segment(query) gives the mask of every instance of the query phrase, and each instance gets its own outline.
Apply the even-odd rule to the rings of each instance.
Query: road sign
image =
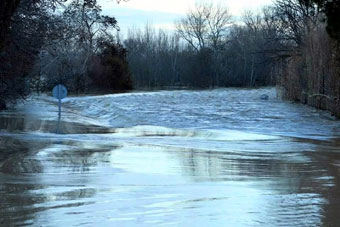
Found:
[[[58,99],[58,116],[60,120],[61,117],[61,99],[65,98],[67,95],[67,91],[66,87],[60,84],[56,86],[55,86],[52,91],[53,97],[56,97],[54,98]]]
[[[57,99],[62,99],[66,97],[67,95],[67,91],[66,87],[60,84],[56,86],[55,86],[52,91],[53,97]]]

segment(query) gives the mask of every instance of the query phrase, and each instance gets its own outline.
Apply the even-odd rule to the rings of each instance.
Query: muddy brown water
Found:
[[[140,93],[93,97],[72,98],[65,101],[62,121],[58,123],[54,106],[48,97],[33,97],[23,107],[0,114],[0,226],[243,226],[338,226],[340,222],[340,146],[339,123],[327,113],[276,99],[274,89],[246,90],[224,89],[209,91],[188,91]],[[269,94],[269,101],[264,101],[259,98],[262,93]]]

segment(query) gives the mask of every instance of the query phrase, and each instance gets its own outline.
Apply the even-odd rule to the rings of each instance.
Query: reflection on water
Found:
[[[183,107],[177,103],[178,96],[184,96],[192,100],[198,97],[196,92],[184,92],[175,94],[172,100],[167,92],[152,93],[153,98],[169,104],[172,110],[161,110],[159,125],[147,126],[129,126],[117,128],[109,125],[107,120],[102,126],[94,126],[92,120],[87,124],[77,121],[78,114],[70,112],[64,122],[64,134],[54,134],[53,128],[56,122],[50,119],[36,119],[16,113],[6,116],[0,116],[2,133],[0,137],[0,226],[20,226],[24,225],[45,226],[201,226],[336,226],[340,221],[339,211],[340,207],[340,141],[334,134],[333,129],[337,127],[336,122],[320,114],[320,122],[324,121],[329,130],[319,130],[318,125],[306,126],[307,118],[316,119],[314,109],[304,109],[299,116],[296,105],[282,103],[282,107],[291,107],[302,121],[291,123],[290,133],[285,134],[288,128],[269,129],[264,116],[278,115],[278,113],[260,113],[255,118],[259,119],[259,130],[250,131],[248,126],[241,130],[245,122],[230,121],[231,126],[216,127],[217,120],[196,117],[196,123],[190,127],[184,126],[176,129],[175,125],[186,121],[180,118],[189,116],[181,114],[170,124],[161,111],[180,112]],[[203,93],[201,98],[191,104],[194,109],[204,100],[216,103],[226,91],[222,90],[213,94]],[[149,101],[149,96],[142,94],[137,100],[129,95],[117,96],[118,100],[125,96],[126,102],[125,107],[134,106],[144,97]],[[266,105],[263,101],[252,99],[252,103],[240,105],[240,112],[255,105]],[[69,101],[83,113],[87,99]],[[159,103],[146,103],[145,107],[139,107],[141,111],[152,112]],[[96,97],[98,108],[109,97]],[[155,121],[155,115],[144,115],[147,123]],[[300,124],[303,129],[311,127],[310,131],[301,132],[293,127]],[[231,90],[231,101],[237,102],[237,91]],[[267,104],[279,108],[280,104],[276,99]],[[213,113],[213,106],[199,110]],[[245,93],[240,90],[239,99],[244,99]],[[284,110],[280,110],[280,118],[284,118]],[[212,124],[211,128],[206,127],[208,120]],[[108,96],[116,103],[115,96]],[[243,121],[250,121],[247,114]]]
[[[70,122],[50,120],[45,120],[27,117],[25,116],[19,116],[13,115],[15,116],[0,116],[0,129],[6,129],[7,132],[29,132],[33,131],[38,132],[46,132],[68,134],[91,133],[108,133],[112,132],[112,129],[95,125],[86,125],[75,122]]]

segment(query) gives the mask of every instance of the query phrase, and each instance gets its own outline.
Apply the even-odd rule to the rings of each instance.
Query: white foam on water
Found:
[[[120,128],[115,130],[117,136],[124,136],[128,137],[133,136],[139,137],[148,136],[162,137],[162,136],[185,137],[189,137],[197,139],[223,141],[249,141],[272,140],[276,140],[282,137],[267,135],[259,134],[244,132],[233,130],[205,130],[183,129],[175,129],[157,126],[144,125],[142,126],[137,126],[129,128]]]

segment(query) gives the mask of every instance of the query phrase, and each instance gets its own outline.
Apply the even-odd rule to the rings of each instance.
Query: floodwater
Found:
[[[57,102],[48,96],[32,97],[24,104],[18,105],[17,109],[0,113],[0,226],[225,226],[339,226],[340,219],[340,123],[327,113],[304,106],[277,99],[274,88],[252,90],[226,89],[206,91],[170,91],[146,92],[86,97],[65,98],[61,122],[57,121]],[[262,94],[269,94],[269,100],[260,100]]]

